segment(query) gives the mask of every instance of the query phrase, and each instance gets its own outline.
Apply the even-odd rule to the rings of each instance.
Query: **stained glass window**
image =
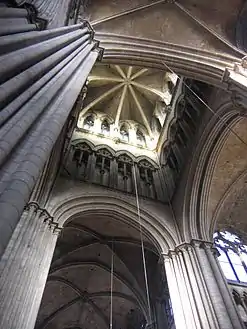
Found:
[[[216,232],[214,235],[214,241],[215,245],[219,252],[219,256],[218,259],[220,263],[222,269],[225,275],[226,279],[243,283],[247,283],[247,247],[241,239],[236,235],[226,231],[221,232]]]

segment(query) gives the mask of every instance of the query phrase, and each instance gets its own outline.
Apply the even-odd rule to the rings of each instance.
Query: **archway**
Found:
[[[110,326],[112,304],[112,321],[113,327],[128,328],[143,328],[151,323],[154,328],[168,328],[168,322],[173,321],[167,284],[163,266],[160,262],[160,255],[169,248],[166,241],[173,241],[172,235],[166,231],[167,239],[163,238],[155,227],[155,220],[149,216],[141,208],[143,228],[141,241],[136,209],[134,205],[128,204],[117,198],[108,196],[106,203],[106,198],[90,194],[91,196],[63,200],[60,205],[56,205],[55,210],[52,206],[56,201],[56,196],[51,204],[54,215],[63,227],[56,246],[35,328],[39,329],[62,328],[98,328]],[[143,257],[141,245],[143,241],[147,280],[144,274]],[[150,226],[148,231],[147,219]],[[163,245],[158,243],[163,240]]]

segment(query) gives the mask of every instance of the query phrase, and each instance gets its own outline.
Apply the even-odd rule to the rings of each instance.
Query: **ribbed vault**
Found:
[[[145,322],[149,321],[142,260],[139,231],[128,225],[103,215],[96,215],[92,217],[86,216],[76,218],[65,226],[58,241],[36,325],[36,329],[71,328],[109,328],[111,292],[111,260],[113,254],[114,267],[112,297],[113,303],[113,326],[121,328],[141,327]],[[158,257],[155,249],[148,238],[144,237],[145,255],[148,266],[148,273],[151,303],[162,291],[161,277],[158,266]]]
[[[128,120],[133,121],[142,126],[151,138],[154,135],[152,119],[157,115],[157,107],[163,104],[163,108],[170,103],[173,87],[176,81],[176,77],[171,74],[161,70],[123,65],[103,65],[101,64],[94,67],[88,79],[88,90],[84,105],[79,118],[83,118],[88,112],[95,110],[103,112],[109,117],[116,127],[123,122]],[[83,127],[83,122],[79,121],[79,127]]]

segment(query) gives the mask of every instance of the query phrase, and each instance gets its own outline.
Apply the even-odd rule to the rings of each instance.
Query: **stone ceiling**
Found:
[[[129,321],[135,322],[135,326],[140,328],[147,315],[147,305],[139,231],[127,224],[99,214],[100,215],[79,217],[66,225],[58,241],[39,313],[35,329],[92,328],[109,328],[111,303],[111,271],[113,267],[113,287],[112,291],[113,299],[113,327],[124,329],[130,326]],[[158,266],[158,259],[153,246],[144,235],[144,242],[146,249],[145,255],[148,266],[148,277],[157,279],[153,281],[149,280],[151,301],[156,298],[159,290],[160,277],[157,272]]]
[[[231,128],[234,133],[230,132],[227,138],[221,148],[213,171],[209,196],[207,210],[208,218],[213,217],[218,229],[227,229],[238,234],[244,233],[245,242],[247,239],[247,223],[246,218],[247,204],[246,200],[247,182],[247,160],[246,156],[247,146],[247,118],[243,118]]]
[[[179,44],[199,49],[212,50],[216,50],[226,52],[232,52],[231,46],[235,45],[235,28],[237,23],[238,17],[243,5],[244,0],[181,0],[177,1],[155,0],[110,0],[106,1],[87,1],[81,8],[79,19],[87,19],[92,25],[100,39],[102,33],[115,34],[168,42],[172,44]]]
[[[81,112],[80,118],[85,117],[86,114],[94,110],[104,112],[110,120],[117,127],[124,121],[131,121],[136,123],[143,127],[149,136],[153,137],[152,119],[159,114],[156,113],[159,105],[164,107],[170,103],[171,97],[171,93],[168,87],[168,81],[174,83],[174,76],[164,71],[155,69],[149,69],[141,67],[136,67],[120,65],[106,65],[99,64],[94,67],[88,79],[88,92],[85,100],[84,107]]]

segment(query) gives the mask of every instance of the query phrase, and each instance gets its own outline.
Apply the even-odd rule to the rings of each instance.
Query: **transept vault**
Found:
[[[104,0],[0,0],[0,276],[0,329],[89,329],[93,328],[148,329],[244,329],[247,325],[247,228],[246,219],[247,121],[246,3],[242,0]]]

